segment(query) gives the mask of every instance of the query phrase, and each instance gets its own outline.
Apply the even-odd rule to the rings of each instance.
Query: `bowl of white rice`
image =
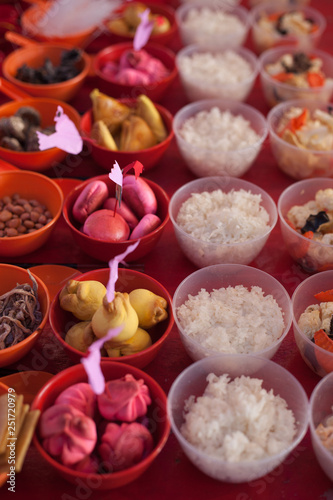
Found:
[[[178,8],[175,13],[181,39],[184,46],[192,44],[197,44],[203,46],[213,48],[239,47],[245,43],[250,27],[251,23],[249,11],[241,6],[228,4],[224,1],[215,1],[208,2],[191,2],[185,3]]]
[[[193,361],[223,353],[230,354],[254,354],[269,359],[276,353],[290,329],[292,321],[292,310],[290,297],[284,287],[272,276],[254,267],[234,264],[222,264],[205,267],[191,274],[180,283],[175,292],[172,301],[173,313],[180,337],[187,353]]]
[[[240,177],[247,172],[256,159],[268,134],[268,127],[266,117],[252,106],[237,101],[226,99],[205,99],[186,105],[175,114],[173,122],[173,129],[179,150],[189,170],[197,177],[218,176],[225,176]]]
[[[302,440],[308,428],[308,398],[302,386],[290,372],[275,362],[252,355],[223,354],[198,361],[187,368],[174,380],[168,395],[167,411],[172,430],[185,454],[195,467],[214,479],[231,483],[243,483],[263,477],[283,462]]]
[[[229,263],[240,264],[249,264],[255,259],[263,248],[270,234],[277,222],[277,211],[276,204],[266,191],[252,183],[239,178],[215,176],[200,178],[185,184],[174,193],[169,204],[169,214],[179,246],[187,258],[199,268],[212,265]]]
[[[183,87],[189,101],[196,101],[204,99],[212,99],[216,98],[229,99],[242,102],[246,100],[253,87],[255,81],[259,72],[259,62],[257,56],[251,51],[244,47],[220,49],[218,48],[206,48],[199,45],[189,45],[180,50],[176,56],[176,63],[181,81]]]

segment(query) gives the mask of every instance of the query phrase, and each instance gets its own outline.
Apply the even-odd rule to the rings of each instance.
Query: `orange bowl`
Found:
[[[152,101],[156,102],[160,100],[166,93],[171,84],[175,79],[178,73],[175,60],[175,54],[170,50],[160,45],[149,43],[142,48],[152,56],[160,60],[165,66],[169,70],[169,74],[163,79],[148,85],[129,85],[117,83],[112,79],[104,74],[102,70],[104,66],[107,62],[118,62],[123,52],[134,49],[132,42],[125,42],[109,46],[97,53],[93,60],[93,70],[98,79],[98,88],[103,92],[116,98],[129,97],[134,98],[141,94],[147,95]]]
[[[54,125],[54,119],[58,106],[62,107],[64,112],[76,126],[78,130],[80,126],[80,115],[74,108],[65,102],[49,98],[34,98],[29,98],[8,102],[0,106],[0,119],[4,117],[9,117],[15,114],[18,109],[24,106],[30,106],[36,109],[41,114],[41,124],[42,128]],[[30,170],[39,172],[46,170],[63,161],[67,154],[65,151],[57,148],[52,148],[42,151],[20,152],[0,147],[0,158],[13,164],[25,170]]]
[[[6,171],[0,173],[0,200],[5,196],[10,196],[16,193],[20,194],[24,199],[35,199],[46,206],[53,216],[53,219],[47,224],[34,232],[12,237],[0,237],[0,256],[7,257],[13,257],[25,255],[30,253],[41,247],[48,239],[55,227],[57,221],[61,215],[63,200],[63,195],[61,190],[55,181],[39,173],[20,170]]]
[[[168,132],[167,138],[163,141],[150,148],[134,151],[113,151],[97,144],[94,140],[90,139],[91,131],[93,123],[93,116],[92,109],[88,110],[81,118],[80,127],[82,135],[85,141],[89,143],[92,157],[99,165],[110,172],[110,167],[116,160],[122,167],[134,161],[140,161],[144,166],[144,171],[150,170],[151,168],[155,167],[168,148],[174,136],[174,133],[172,125],[173,121],[173,116],[167,109],[155,103],[156,108],[159,112],[163,120],[165,126]],[[119,101],[130,107],[134,107],[136,99],[119,99]]]
[[[170,28],[163,33],[157,34],[151,34],[149,40],[150,42],[166,46],[173,40],[176,35],[178,29],[176,21],[175,11],[170,6],[164,5],[145,3],[145,6],[151,10],[151,14],[164,16],[168,20],[170,24]],[[106,27],[112,43],[130,42],[134,39],[134,34],[121,34],[109,28],[108,24],[112,19],[121,18],[122,14],[126,7],[126,2],[120,6],[120,8],[116,11],[115,15],[106,22]]]
[[[40,305],[40,309],[43,316],[42,321],[37,329],[25,339],[13,346],[0,350],[0,367],[11,365],[19,360],[31,350],[46,324],[48,318],[49,308],[49,298],[46,286],[37,276],[33,275],[37,282],[38,286],[38,298]],[[28,283],[31,284],[31,280],[27,270],[10,264],[0,264],[0,296],[14,288],[18,284]]]
[[[24,82],[16,78],[17,70],[24,64],[32,68],[38,68],[44,65],[46,59],[49,59],[57,67],[60,63],[61,55],[63,51],[70,50],[71,46],[47,44],[40,43],[40,44],[35,43],[31,45],[12,51],[4,60],[2,66],[2,71],[5,78],[29,94],[34,97],[52,98],[64,101],[69,101],[74,97],[81,87],[89,71],[90,65],[90,58],[83,50],[81,54],[81,59],[76,66],[80,72],[77,76],[66,81],[50,84],[36,84]]]
[[[89,179],[73,189],[64,201],[63,212],[64,219],[71,231],[73,237],[79,247],[87,254],[96,259],[106,262],[125,251],[129,246],[139,240],[136,239],[116,242],[109,242],[89,236],[80,231],[80,225],[73,217],[72,213],[74,204],[79,195],[88,183],[94,180],[102,180],[107,184],[109,192],[109,196],[115,196],[115,186],[114,182],[110,180],[107,174]],[[154,192],[157,200],[158,208],[156,215],[161,219],[162,223],[153,231],[140,239],[138,247],[125,258],[125,261],[134,261],[148,254],[155,246],[161,237],[165,227],[169,220],[168,210],[169,198],[165,191],[157,184],[145,178],[145,180]],[[126,166],[122,164],[121,167]]]
[[[154,442],[153,450],[142,460],[135,465],[121,471],[102,474],[79,472],[63,465],[50,456],[45,450],[42,445],[38,430],[34,433],[33,442],[38,451],[47,463],[63,477],[68,481],[75,484],[82,484],[90,490],[106,490],[121,487],[135,480],[151,465],[163,448],[168,438],[170,430],[170,424],[166,412],[167,396],[158,383],[150,376],[137,368],[124,364],[112,362],[108,363],[102,361],[101,368],[106,381],[118,379],[130,373],[137,380],[142,379],[148,387],[152,402],[148,407],[147,418]],[[88,381],[83,365],[79,364],[62,371],[51,378],[39,392],[33,402],[32,409],[38,409],[42,412],[54,404],[55,400],[63,390],[74,384]]]
[[[88,45],[93,36],[96,27],[80,32],[74,34],[61,37],[48,37],[40,33],[38,25],[41,23],[45,15],[49,10],[54,2],[50,1],[43,1],[37,3],[23,12],[21,18],[21,25],[23,33],[41,42],[48,42],[58,44],[64,44],[73,47],[83,47]]]
[[[172,310],[172,299],[166,288],[153,278],[137,271],[123,268],[118,268],[118,279],[115,286],[116,291],[125,292],[129,293],[133,290],[139,288],[145,288],[166,299],[168,306],[168,318],[148,330],[152,340],[152,345],[143,351],[130,355],[118,357],[102,357],[102,361],[115,361],[128,364],[138,368],[142,368],[149,364],[156,356],[168,337],[174,324],[174,320]],[[49,320],[53,331],[56,337],[70,356],[74,363],[79,363],[84,354],[66,343],[64,339],[68,330],[74,323],[79,321],[69,312],[61,309],[59,300],[60,290],[52,302],[50,307]],[[107,285],[109,278],[110,272],[109,268],[90,271],[74,278],[78,281],[95,280]]]

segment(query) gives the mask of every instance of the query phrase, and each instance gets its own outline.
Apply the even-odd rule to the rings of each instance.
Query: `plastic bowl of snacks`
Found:
[[[295,45],[299,50],[306,51],[310,51],[316,47],[320,41],[327,24],[324,15],[316,9],[306,6],[290,4],[289,5],[279,6],[276,1],[259,4],[250,11],[252,22],[252,38],[255,50],[259,53],[276,46],[283,45]]]
[[[249,264],[256,258],[264,246],[277,221],[277,208],[272,198],[261,188],[247,181],[237,178],[216,176],[203,178],[192,181],[179,188],[171,198],[169,206],[169,213],[179,246],[187,258],[199,268],[217,264]]]
[[[293,320],[293,329],[295,340],[301,355],[306,364],[317,374],[322,377],[333,371],[332,331],[330,325],[330,321],[332,316],[331,311],[333,304],[333,298],[332,285],[333,271],[329,270],[310,276],[302,281],[295,290],[292,296]]]
[[[190,45],[180,50],[176,56],[176,62],[181,82],[187,96],[190,101],[197,101],[203,99],[217,98],[222,99],[231,99],[237,101],[245,101],[252,89],[255,81],[259,72],[259,65],[257,57],[254,53],[243,47],[223,49],[215,48],[209,49],[195,45]]]
[[[173,313],[180,337],[187,353],[193,361],[223,353],[252,354],[271,359],[290,330],[292,320],[292,311],[290,298],[284,287],[272,276],[258,269],[248,266],[233,264],[220,264],[206,267],[198,270],[191,274],[178,285],[173,297]]]
[[[183,371],[173,383],[168,395],[167,409],[172,431],[175,435],[181,448],[193,465],[212,478],[229,483],[245,483],[264,476],[280,465],[302,440],[308,428],[308,398],[302,386],[292,374],[280,365],[269,360],[252,355],[222,354],[195,362]]]
[[[149,40],[153,43],[161,45],[169,45],[176,35],[178,30],[174,10],[166,5],[153,3],[130,2],[130,3],[121,5],[113,15],[111,19],[106,22],[106,26],[108,33],[113,43],[129,42],[133,40],[137,28],[141,20],[140,15],[148,8],[150,11],[149,19],[154,22],[153,29],[150,35]]]
[[[118,279],[115,285],[115,290],[119,296],[116,301],[122,300],[125,305],[127,311],[131,310],[131,315],[135,311],[132,319],[134,335],[127,340],[114,342],[106,342],[102,352],[102,361],[117,361],[141,368],[149,364],[156,356],[168,338],[174,323],[171,298],[164,286],[148,275],[129,269],[119,268],[118,273]],[[77,277],[64,287],[57,295],[51,304],[49,318],[53,332],[74,363],[78,363],[91,344],[99,338],[101,327],[98,318],[100,311],[105,310],[103,300],[106,292],[105,288],[108,282],[110,274],[110,269],[106,268],[87,272]],[[82,303],[79,311],[78,304],[74,302],[76,296],[80,296],[85,287],[91,290],[90,298],[94,297],[94,303]],[[85,328],[89,322],[89,330],[82,331],[81,326]],[[116,321],[116,313],[112,312],[113,316],[112,321]],[[92,319],[97,309],[101,309],[97,315]],[[136,332],[137,318],[139,319],[139,326]],[[118,303],[116,311],[121,311]]]
[[[87,377],[83,365],[79,364],[64,370],[52,377],[36,395],[31,408],[40,410],[41,414],[33,440],[34,445],[47,464],[68,481],[75,484],[79,483],[97,491],[117,488],[125,485],[136,479],[151,465],[163,448],[169,436],[170,425],[166,416],[167,397],[160,385],[149,375],[139,369],[126,364],[111,362],[102,362],[101,367],[105,380],[105,391],[96,397],[87,381]],[[78,445],[74,434],[64,430],[61,424],[64,414],[63,407],[67,409],[67,420],[78,419],[87,432],[79,441],[82,446]],[[72,452],[66,453],[66,448],[58,445],[58,454],[52,448],[52,443],[61,443],[61,437],[66,432],[66,443],[70,440]],[[111,407],[111,393],[120,403],[115,413]],[[122,389],[127,392],[130,386],[130,398],[124,402]],[[77,396],[87,399],[78,407],[75,401]],[[56,429],[52,424],[53,420],[60,422]],[[96,430],[97,422],[100,422],[98,436]],[[97,403],[97,407],[93,413],[92,405]],[[130,449],[128,442],[134,447],[135,451]],[[144,425],[145,420],[149,425]]]
[[[249,4],[250,9],[260,4],[267,3],[268,0],[249,0],[248,4]],[[309,4],[311,0],[292,0],[292,3],[295,6],[304,6]],[[275,4],[279,6],[283,6],[290,5],[291,1],[289,0],[275,0]]]
[[[323,378],[316,386],[311,395],[310,400],[310,410],[309,423],[312,446],[317,460],[325,474],[333,481],[333,453],[331,439],[333,419],[332,414],[333,400],[332,396],[333,390],[333,374],[331,373]]]
[[[260,76],[262,89],[267,103],[271,107],[287,100],[302,99],[310,99],[321,100],[325,102],[329,102],[333,92],[333,57],[329,53],[314,49],[308,53],[300,51],[297,47],[291,46],[283,46],[270,49],[261,54],[259,61],[260,63]]]
[[[22,30],[24,34],[36,40],[41,42],[63,44],[73,47],[83,47],[87,46],[94,36],[97,26],[91,26],[91,18],[86,21],[88,26],[87,29],[76,30],[79,23],[79,14],[76,10],[76,19],[71,19],[65,13],[61,14],[61,9],[59,9],[59,4],[54,4],[54,2],[48,0],[46,1],[38,2],[22,12],[20,19]],[[59,23],[55,29],[56,19],[59,19],[59,15],[61,15],[62,25]],[[52,31],[56,30],[56,34],[51,33],[50,22],[52,25]],[[68,22],[72,23],[71,30],[68,29]],[[62,7],[67,6],[64,3]],[[63,31],[66,27],[66,33]]]
[[[32,348],[43,330],[48,319],[49,307],[49,298],[46,285],[36,276],[31,273],[27,270],[13,265],[0,263],[0,299],[3,303],[7,298],[7,303],[1,311],[0,322],[2,331],[0,349],[0,367],[8,366],[16,362],[25,356]],[[15,319],[11,322],[6,319],[7,314]]]
[[[196,177],[217,176],[223,176],[240,177],[250,168],[259,153],[268,134],[268,128],[265,117],[253,107],[240,102],[224,99],[208,99],[188,104],[182,108],[174,115],[173,128],[179,150],[187,166]]]
[[[0,257],[14,257],[26,255],[40,248],[47,240],[55,228],[56,224],[62,213],[63,197],[62,191],[54,180],[38,173],[18,170],[0,172]]]
[[[251,22],[248,10],[241,6],[237,6],[229,5],[225,2],[216,2],[201,3],[197,1],[183,4],[176,11],[176,17],[181,38],[183,45],[197,44],[206,48],[220,49],[229,48],[235,48],[241,46],[246,40],[250,27]]]
[[[135,176],[131,174],[124,177],[122,195],[121,207],[116,209],[116,217],[114,216],[115,200],[115,185],[106,174],[89,179],[72,190],[64,201],[63,214],[65,221],[69,228],[76,243],[80,249],[92,257],[101,261],[107,262],[112,258],[124,252],[131,245],[140,240],[138,247],[126,257],[126,261],[136,260],[148,254],[155,246],[161,237],[169,218],[168,211],[169,199],[165,191],[157,184],[147,179],[139,178],[135,181]]]
[[[5,57],[2,66],[3,76],[12,83],[33,97],[42,97],[58,99],[62,101],[69,101],[77,94],[89,72],[90,63],[90,59],[86,53],[78,49],[74,49],[70,46],[36,43],[29,41],[28,45],[22,48],[15,50]]]
[[[278,166],[283,172],[294,179],[299,180],[316,177],[329,177],[333,175],[332,161],[333,143],[333,118],[331,112],[332,105],[319,100],[296,99],[279,104],[270,110],[267,116],[267,121],[269,129],[269,138],[272,151]]]
[[[155,167],[168,148],[174,136],[172,125],[173,117],[169,111],[164,107],[154,103],[146,95],[141,95],[136,99],[115,99],[99,92],[98,90],[94,90],[91,95],[93,104],[92,108],[82,115],[80,125],[83,138],[90,146],[92,158],[103,168],[110,172],[110,167],[116,160],[122,168],[133,161],[140,161],[144,166],[145,171]]]
[[[62,101],[51,98],[46,98],[28,97],[25,92],[13,85],[9,82],[2,79],[1,86],[5,92],[16,100],[8,102],[0,106],[0,123],[2,137],[0,143],[0,158],[22,169],[40,172],[51,168],[58,163],[63,161],[67,154],[66,152],[56,147],[40,151],[36,133],[36,129],[48,134],[53,132],[55,123],[54,119],[60,105],[64,112],[74,124],[79,131],[80,123],[80,115],[73,107]]]
[[[320,177],[296,182],[287,188],[281,193],[277,205],[282,236],[287,250],[291,256],[306,272],[313,273],[333,268],[333,229],[332,225],[333,215],[333,179]]]
[[[97,53],[93,60],[93,69],[98,81],[98,86],[100,90],[115,98],[121,98],[126,97],[135,98],[141,94],[145,94],[153,101],[159,101],[166,93],[177,75],[177,69],[175,61],[175,54],[166,47],[149,43],[139,51],[134,51],[132,42],[125,42],[108,46]]]

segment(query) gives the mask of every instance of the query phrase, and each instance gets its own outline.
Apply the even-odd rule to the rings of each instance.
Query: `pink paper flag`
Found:
[[[113,165],[113,167],[110,173],[109,174],[109,178],[118,185],[122,187],[123,183],[123,174],[117,161],[115,161]]]
[[[153,21],[149,21],[150,8],[148,8],[143,12],[139,14],[141,21],[138,27],[137,27],[133,42],[133,47],[135,51],[141,50],[143,46],[147,43],[153,28]]]
[[[83,145],[83,141],[75,125],[63,111],[63,107],[58,106],[56,114],[54,119],[56,123],[55,126],[55,133],[48,135],[38,131],[36,132],[39,144],[39,148],[41,151],[55,147],[63,150],[70,154],[78,154],[82,151]]]
[[[115,296],[115,284],[118,279],[118,264],[121,263],[126,264],[122,261],[127,255],[136,249],[140,241],[139,239],[137,242],[131,245],[121,254],[117,256],[109,261],[110,274],[108,283],[106,288],[107,290],[106,294],[108,302],[112,302]]]
[[[123,324],[118,327],[109,330],[107,334],[103,337],[95,341],[89,348],[87,357],[82,357],[81,362],[83,365],[88,377],[88,381],[93,390],[95,394],[103,394],[105,386],[105,381],[100,365],[101,358],[101,354],[100,350],[106,341],[110,340],[121,332],[123,328]]]

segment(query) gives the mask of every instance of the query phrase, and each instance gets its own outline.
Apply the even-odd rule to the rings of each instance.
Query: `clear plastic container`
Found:
[[[187,353],[194,361],[207,357],[213,356],[222,352],[211,350],[204,346],[198,341],[189,336],[181,325],[177,312],[178,308],[188,300],[189,295],[196,296],[203,287],[209,293],[216,289],[231,287],[242,285],[250,290],[252,286],[259,286],[263,291],[265,296],[272,295],[281,309],[283,314],[284,328],[278,340],[268,347],[259,351],[252,353],[268,359],[272,358],[280,346],[290,329],[292,321],[292,311],[290,298],[286,290],[275,278],[261,270],[249,266],[233,264],[221,264],[219,265],[209,266],[192,273],[179,284],[175,292],[172,300],[173,314],[182,342]]]
[[[264,190],[254,184],[244,180],[230,177],[206,177],[189,182],[177,190],[172,197],[169,204],[169,213],[178,243],[185,256],[199,268],[219,264],[233,263],[236,264],[248,264],[254,260],[263,248],[271,232],[275,226],[277,221],[277,209],[274,201]],[[194,193],[211,192],[219,189],[226,193],[243,189],[256,195],[261,194],[261,206],[269,213],[269,225],[265,233],[258,237],[237,243],[218,243],[203,241],[190,235],[183,230],[176,221],[179,210],[183,203]]]
[[[180,109],[174,116],[173,125],[173,129],[179,150],[187,166],[196,177],[219,176],[224,176],[241,177],[251,167],[258,155],[268,134],[268,129],[267,122],[263,114],[258,111],[253,107],[243,103],[226,99],[206,99],[189,104]],[[259,138],[256,142],[248,146],[233,150],[209,149],[191,144],[181,136],[180,131],[185,122],[202,111],[208,112],[216,106],[222,113],[228,111],[234,116],[242,116],[245,120],[249,122],[251,128],[258,134]],[[239,141],[241,142],[243,138],[240,134]]]
[[[266,69],[266,65],[276,63],[280,58],[286,54],[292,54],[299,53],[299,49],[294,46],[283,46],[270,49],[264,52],[259,58],[260,70],[260,79],[262,88],[267,104],[271,107],[285,101],[297,99],[308,99],[321,100],[324,102],[329,102],[333,92],[333,57],[329,53],[315,49],[306,55],[321,59],[322,63],[322,70],[327,80],[323,86],[304,88],[291,85],[285,82],[281,82],[271,76]]]
[[[303,205],[309,201],[314,200],[318,190],[323,189],[333,189],[333,179],[327,178],[314,178],[296,182],[284,190],[280,195],[277,206],[282,236],[287,250],[291,256],[306,272],[311,273],[333,269],[333,246],[316,241],[311,240],[299,233],[287,223],[287,217],[288,212],[294,205]]]
[[[283,172],[294,179],[298,180],[316,177],[328,177],[333,176],[333,165],[332,158],[333,150],[327,151],[301,148],[286,141],[277,134],[277,128],[282,118],[290,108],[295,107],[307,108],[311,114],[316,109],[328,111],[330,105],[320,100],[297,99],[295,100],[287,101],[279,104],[270,110],[267,116],[267,122],[269,130],[269,138],[272,151],[278,166]]]
[[[192,463],[205,474],[217,480],[234,483],[248,482],[264,476],[278,466],[296,447],[302,440],[308,428],[308,398],[302,386],[293,375],[284,368],[274,362],[260,357],[248,355],[232,355],[222,354],[217,356],[206,358],[196,362],[183,371],[176,379],[172,385],[168,395],[167,409],[172,429],[182,449]],[[185,401],[192,395],[197,396],[202,395],[207,384],[206,378],[209,373],[213,373],[219,376],[226,373],[233,379],[242,375],[263,379],[263,388],[268,391],[272,389],[275,395],[279,394],[287,403],[288,408],[293,411],[296,422],[296,434],[291,444],[282,452],[260,460],[233,462],[228,462],[222,459],[207,454],[201,451],[187,441],[179,431],[184,420],[183,413]]]
[[[309,414],[309,422],[312,446],[317,459],[322,469],[330,479],[333,482],[333,454],[326,448],[325,448],[316,432],[316,428],[320,423],[324,422],[327,417],[333,414],[333,373],[330,373],[323,378],[317,385],[312,393],[310,399]]]
[[[323,14],[317,10],[307,6],[296,6],[297,12],[303,12],[306,19],[311,19],[316,29],[308,34],[297,35],[287,34],[282,34],[275,30],[261,26],[259,21],[263,17],[270,16],[281,13],[281,6],[275,1],[261,3],[250,11],[252,28],[251,29],[252,39],[256,52],[260,53],[266,50],[279,45],[294,45],[300,50],[306,51],[311,50],[317,46],[327,25],[326,20]],[[283,13],[295,11],[295,4],[291,4],[283,6]]]
[[[200,1],[199,0],[183,3],[176,11],[176,18],[180,35],[183,45],[197,44],[206,47],[223,49],[227,47],[231,47],[235,48],[241,46],[246,40],[250,27],[250,20],[249,11],[243,7],[238,5],[233,5],[224,0]],[[220,25],[218,30],[203,26],[201,30],[194,30],[188,19],[192,14],[201,13],[204,8],[206,11],[216,13],[220,12],[236,18],[241,22],[236,24],[240,27],[231,33],[227,26]]]
[[[259,73],[259,62],[257,56],[249,50],[243,47],[229,49],[209,48],[202,47],[198,45],[189,45],[179,51],[176,56],[176,63],[181,82],[187,96],[190,101],[197,101],[203,99],[212,99],[216,98],[227,99],[231,99],[237,101],[245,101],[253,88],[255,81]],[[241,81],[231,83],[227,82],[222,82],[217,84],[208,79],[205,73],[200,74],[200,79],[195,79],[191,72],[191,75],[184,64],[186,60],[190,60],[196,54],[209,54],[213,57],[223,56],[224,53],[230,50],[251,66],[251,74]]]
[[[315,304],[319,304],[319,302],[314,296],[314,294],[331,289],[333,281],[333,271],[329,270],[309,277],[302,281],[295,290],[292,297],[293,321],[293,329],[295,340],[301,355],[306,364],[317,374],[323,378],[328,373],[333,372],[333,353],[328,351],[317,345],[304,334],[298,325],[299,318],[308,306]]]

